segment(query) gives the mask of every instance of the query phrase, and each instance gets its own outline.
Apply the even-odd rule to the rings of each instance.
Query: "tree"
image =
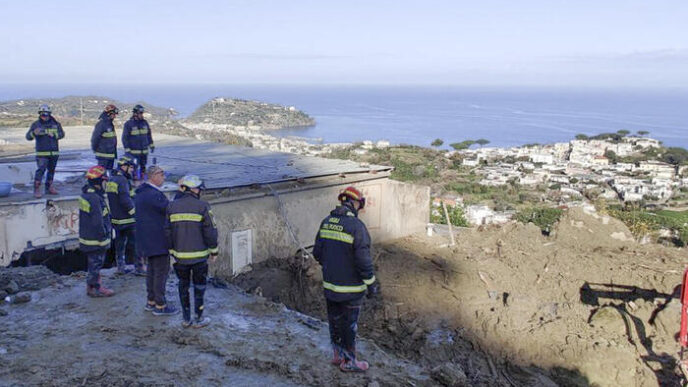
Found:
[[[618,130],[617,133],[618,134],[622,136],[625,136],[629,134],[630,132],[630,131],[622,129],[623,130]]]
[[[644,136],[649,134],[649,131],[643,130],[636,131],[638,132],[636,133],[640,136]]]
[[[481,147],[485,145],[490,143],[490,141],[486,139],[481,138],[481,139],[476,140],[475,143],[479,144]]]
[[[575,137],[575,139],[580,140],[587,140],[590,138],[587,135],[583,134],[577,134]]]
[[[608,149],[608,150],[605,151],[604,156],[605,157],[609,160],[610,163],[615,164],[617,163],[618,159],[618,158],[617,154],[613,151]]]
[[[460,142],[462,143],[454,143],[450,144],[451,147],[456,150],[464,150],[468,148],[469,146],[464,142]]]
[[[435,147],[439,147],[443,145],[444,143],[444,141],[442,139],[438,138],[433,141],[432,141],[431,145]]]
[[[688,150],[678,147],[668,147],[665,151],[661,156],[661,161],[671,164],[676,165],[680,165],[685,164],[688,160]]]

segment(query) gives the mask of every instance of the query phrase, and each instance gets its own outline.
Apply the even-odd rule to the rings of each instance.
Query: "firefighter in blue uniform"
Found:
[[[204,305],[204,293],[206,289],[209,257],[213,262],[218,256],[218,233],[209,204],[200,199],[201,192],[205,187],[201,179],[194,175],[186,175],[179,181],[181,194],[170,203],[167,209],[165,224],[165,233],[170,246],[169,252],[175,259],[174,268],[179,280],[178,284],[183,316],[182,327],[202,327],[208,325],[210,319],[203,317]],[[195,319],[191,321],[191,310],[189,294],[189,288],[192,281],[194,288],[194,303]]]
[[[109,103],[99,117],[99,120],[96,124],[92,133],[91,142],[91,147],[97,160],[97,164],[102,166],[109,170],[114,169],[114,163],[117,157],[117,139],[114,124],[113,122],[119,112],[118,107]]]
[[[369,368],[368,362],[356,360],[356,342],[357,324],[365,292],[370,298],[379,293],[379,284],[376,280],[370,253],[371,240],[365,224],[358,217],[358,211],[365,207],[365,199],[359,190],[354,187],[347,187],[338,197],[340,204],[322,222],[315,241],[313,256],[322,266],[324,293],[326,301],[331,340],[334,354],[331,362],[345,372],[363,372]]]
[[[153,152],[155,148],[150,127],[144,116],[145,108],[141,105],[135,105],[132,111],[132,117],[124,124],[122,136],[122,143],[126,152],[134,156],[138,161],[138,170],[136,174],[137,179],[141,179],[145,173],[149,151]]]
[[[130,261],[134,262],[136,275],[145,275],[145,271],[143,268],[143,263],[136,253],[135,242],[136,232],[134,196],[135,192],[132,182],[132,174],[136,168],[136,160],[130,155],[125,155],[118,160],[118,168],[112,172],[110,179],[106,184],[106,191],[111,213],[111,220],[115,233],[115,254],[118,274],[126,274],[131,271],[126,268],[127,254]]]
[[[40,186],[44,175],[46,175],[45,186],[45,193],[48,195],[59,195],[53,184],[53,180],[57,163],[59,156],[59,149],[58,140],[64,138],[65,134],[60,123],[52,116],[51,111],[48,105],[43,104],[39,108],[39,119],[32,124],[26,135],[26,139],[30,141],[35,140],[35,144],[37,168],[34,178],[34,197],[41,198]]]
[[[89,169],[86,175],[87,183],[82,189],[82,194],[79,199],[79,235],[80,251],[86,254],[88,267],[87,282],[87,295],[93,297],[108,297],[114,294],[113,290],[108,289],[101,283],[100,272],[103,266],[106,254],[111,242],[111,224],[109,210],[104,197],[104,184],[107,180],[106,169],[101,166],[96,166]]]

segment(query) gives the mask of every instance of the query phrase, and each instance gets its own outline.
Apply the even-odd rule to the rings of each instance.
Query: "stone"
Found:
[[[8,312],[6,310],[2,309],[0,309],[0,316],[7,316],[8,314]]]
[[[8,293],[9,294],[14,294],[18,293],[20,289],[18,284],[13,280],[10,280],[4,287],[4,291]]]
[[[452,387],[461,387],[469,385],[467,377],[461,366],[450,362],[446,362],[432,369],[431,374],[432,378],[442,385]]]
[[[31,294],[27,292],[23,292],[21,293],[17,293],[13,298],[12,303],[15,304],[19,304],[26,303],[31,301]]]
[[[621,334],[626,334],[626,324],[620,310],[615,307],[607,305],[601,307],[594,313],[590,319],[590,324],[596,327],[600,327],[609,332],[615,332]]]

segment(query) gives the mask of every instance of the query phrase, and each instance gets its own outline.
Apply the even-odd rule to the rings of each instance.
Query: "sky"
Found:
[[[612,88],[622,87],[664,89],[688,88],[688,0],[521,0],[385,1],[260,0],[242,1],[156,1],[78,1],[0,0],[0,34],[4,37],[0,59],[0,83],[176,83],[352,84],[589,87]]]

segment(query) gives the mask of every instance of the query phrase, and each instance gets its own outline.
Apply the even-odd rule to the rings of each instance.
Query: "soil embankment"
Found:
[[[512,224],[461,231],[455,247],[441,247],[447,243],[444,237],[415,236],[376,246],[374,260],[383,291],[382,299],[366,303],[359,332],[389,353],[403,356],[428,368],[451,361],[462,369],[470,383],[480,385],[551,385],[552,380],[561,385],[638,386],[677,385],[681,382],[676,369],[678,345],[674,337],[679,328],[680,304],[677,298],[682,272],[688,261],[683,249],[635,243],[625,225],[617,220],[578,208],[567,210],[551,236],[546,237],[533,225]],[[325,317],[319,266],[313,262],[275,260],[261,264],[235,280],[239,286],[317,317]]]

